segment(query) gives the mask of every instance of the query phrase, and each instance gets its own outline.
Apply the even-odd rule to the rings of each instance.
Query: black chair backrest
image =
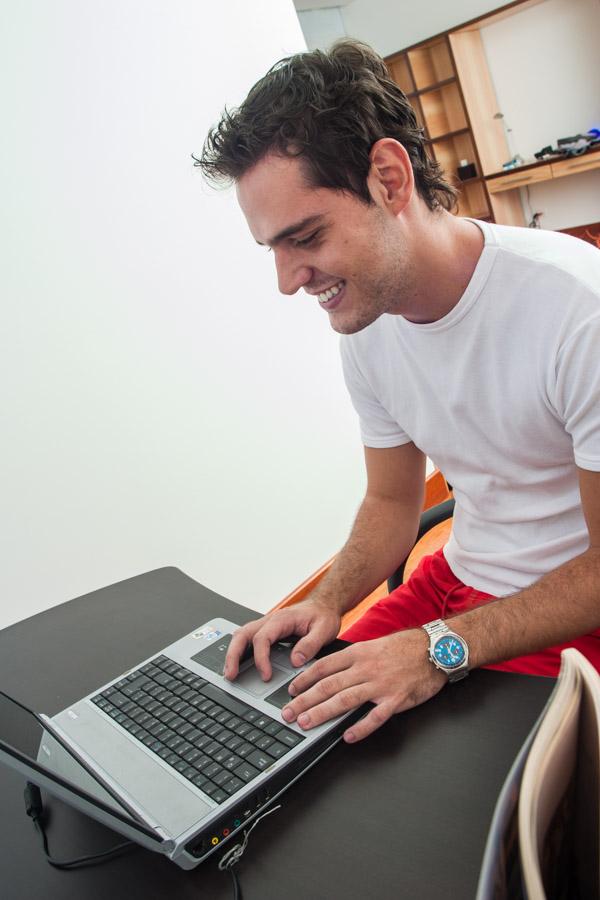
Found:
[[[436,525],[452,516],[454,510],[455,502],[453,498],[448,499],[424,511],[421,516],[419,528],[415,543],[416,544],[424,534]],[[390,593],[403,583],[404,573],[407,557],[388,580],[388,590]]]

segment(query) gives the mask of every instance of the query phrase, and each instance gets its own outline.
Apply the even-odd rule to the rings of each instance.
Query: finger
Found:
[[[256,631],[253,638],[255,665],[264,681],[270,680],[272,673],[272,669],[270,661],[270,651],[272,644],[293,633],[295,626],[293,617],[289,615],[280,615],[265,619],[261,628]]]
[[[375,707],[365,716],[348,728],[343,735],[344,740],[349,743],[355,743],[363,739],[374,732],[390,719],[395,712],[393,703],[384,701]]]
[[[321,648],[331,640],[331,623],[318,620],[311,625],[307,634],[297,641],[294,647],[290,658],[293,665],[298,667],[304,665],[307,661],[312,660]]]
[[[225,659],[224,668],[224,676],[229,680],[234,680],[237,676],[239,672],[239,663],[242,655],[251,641],[255,631],[260,628],[263,620],[260,619],[234,631]]]
[[[362,684],[353,685],[340,690],[335,690],[335,683],[328,686],[333,692],[329,698],[321,702],[312,700],[297,717],[296,722],[303,730],[307,730],[332,719],[360,706],[368,699],[366,686]],[[303,701],[310,694],[305,694],[302,698]],[[334,676],[334,681],[339,677]],[[313,688],[311,693],[317,689]]]
[[[290,684],[288,689],[291,696],[295,696],[307,690],[312,686],[337,672],[343,671],[349,668],[352,664],[352,654],[349,652],[352,648],[346,648],[317,661],[306,670],[296,677]]]

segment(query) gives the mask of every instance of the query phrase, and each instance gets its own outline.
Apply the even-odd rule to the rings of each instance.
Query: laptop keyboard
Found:
[[[165,656],[159,656],[92,698],[92,702],[175,770],[219,804],[250,782],[305,738]]]

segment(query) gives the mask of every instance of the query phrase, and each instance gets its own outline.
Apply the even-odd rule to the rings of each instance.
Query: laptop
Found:
[[[225,656],[236,624],[216,617],[52,717],[34,714],[40,732],[32,750],[24,751],[22,736],[8,741],[0,731],[0,759],[21,773],[30,781],[144,847],[163,854],[183,869],[192,869],[244,829],[340,740],[345,729],[367,712],[364,706],[306,732],[282,719],[281,709],[289,699],[288,684],[301,670],[290,665],[290,643],[274,644],[271,650],[273,677],[265,684],[250,658],[243,662],[236,682],[229,682],[222,675]],[[345,642],[335,641],[321,651],[320,656],[344,648]]]

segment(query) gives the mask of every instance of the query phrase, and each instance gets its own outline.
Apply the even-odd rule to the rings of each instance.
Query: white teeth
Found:
[[[337,295],[342,288],[345,282],[341,281],[335,285],[328,289],[324,292],[317,295],[320,303],[325,303],[333,297]]]

